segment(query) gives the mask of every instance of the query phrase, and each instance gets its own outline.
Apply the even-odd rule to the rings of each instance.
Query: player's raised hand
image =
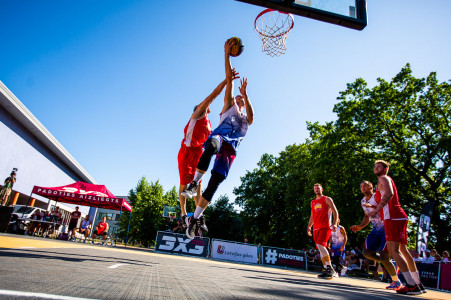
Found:
[[[246,78],[242,78],[240,81],[240,85],[239,90],[241,94],[241,95],[246,96],[247,94],[246,87],[247,89],[247,80]]]
[[[224,50],[226,55],[230,55],[231,49],[233,45],[233,40],[227,40],[224,46]]]
[[[237,75],[239,75],[239,72],[236,71],[234,67],[232,70],[232,80],[234,80],[239,78],[241,77]]]

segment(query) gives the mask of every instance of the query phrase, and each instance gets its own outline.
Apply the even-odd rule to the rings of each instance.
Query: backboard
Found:
[[[243,2],[293,14],[333,24],[353,29],[360,30],[364,29],[367,25],[366,0],[235,0],[238,1]]]
[[[180,208],[179,207],[165,206],[164,205],[162,216],[164,217],[168,217],[172,216],[177,217],[178,213],[180,210]]]

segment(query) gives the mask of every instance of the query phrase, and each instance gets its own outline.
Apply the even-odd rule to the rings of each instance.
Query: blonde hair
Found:
[[[385,168],[389,168],[390,167],[390,163],[386,161],[382,160],[377,160],[376,159],[375,164],[379,163],[385,166]]]
[[[364,183],[368,185],[372,188],[373,188],[373,184],[370,182],[365,180],[361,182]]]
[[[323,186],[319,183],[315,183],[314,186],[318,186],[322,187]]]

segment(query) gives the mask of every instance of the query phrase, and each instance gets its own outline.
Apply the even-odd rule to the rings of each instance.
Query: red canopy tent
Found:
[[[32,194],[36,194],[47,198],[54,201],[86,206],[116,210],[120,210],[122,215],[123,210],[129,211],[131,215],[132,207],[124,198],[117,198],[103,185],[98,185],[77,181],[75,183],[63,186],[55,187],[46,187],[34,186],[29,199],[31,199]],[[127,237],[125,243],[127,243],[128,233],[128,228],[127,230]]]
[[[103,185],[98,185],[86,183],[79,181],[65,186],[55,187],[45,187],[35,186],[31,192],[55,201],[80,205],[117,210],[124,210],[131,212],[133,207],[123,198],[117,198]]]

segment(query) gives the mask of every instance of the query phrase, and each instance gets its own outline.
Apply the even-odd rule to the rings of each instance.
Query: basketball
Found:
[[[234,42],[232,47],[231,49],[230,56],[235,57],[239,56],[243,51],[244,50],[244,46],[242,41],[240,38],[236,37],[233,37],[227,40],[228,41],[232,40]]]

